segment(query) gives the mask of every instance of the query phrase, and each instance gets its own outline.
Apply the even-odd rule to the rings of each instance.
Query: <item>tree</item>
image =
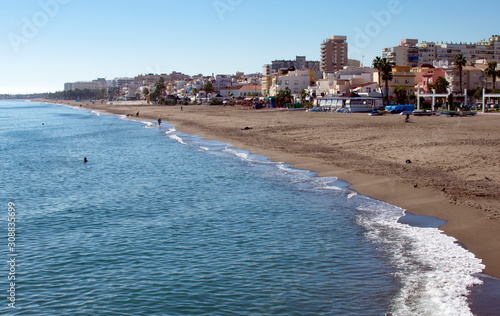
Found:
[[[380,84],[380,80],[381,80],[385,82],[385,86],[386,94],[385,92],[386,105],[388,104],[389,98],[388,93],[388,89],[389,81],[393,80],[392,65],[388,62],[387,58],[380,58],[378,55],[373,61],[373,67],[378,70],[379,80],[379,86]]]
[[[291,91],[287,86],[285,90],[280,90],[277,95],[277,104],[278,106],[281,105],[291,102],[292,98],[291,93]]]
[[[463,68],[466,64],[467,62],[463,55],[463,54],[460,53],[456,55],[453,62],[454,66],[455,66],[458,68],[460,81],[460,86],[459,88],[461,94],[462,92],[462,74]]]
[[[497,76],[500,76],[500,71],[496,70],[497,66],[497,62],[493,61],[488,63],[488,68],[485,69],[484,72],[485,77],[490,78],[491,76],[493,85],[493,90],[496,90],[496,80]]]
[[[195,103],[196,101],[198,90],[197,88],[193,88],[191,91],[191,92],[195,97]]]
[[[381,78],[385,83],[386,96],[385,94],[386,102],[386,106],[389,102],[389,98],[388,89],[389,82],[393,79],[392,67],[390,63],[388,62],[386,58],[382,58],[382,61],[380,65],[381,69]]]
[[[448,88],[450,84],[449,83],[444,77],[440,76],[439,76],[434,83],[429,85],[431,88],[436,90],[436,93],[446,93]]]
[[[304,105],[306,101],[307,93],[308,92],[304,89],[303,89],[300,94],[301,101],[302,105]]]
[[[376,56],[372,63],[373,66],[376,70],[377,68],[378,76],[378,80],[379,90],[380,88],[381,75],[382,69],[382,58],[380,56]]]
[[[393,92],[395,95],[395,103],[399,105],[407,104],[408,102],[408,96],[407,91],[405,87],[401,85],[399,85],[393,88]]]
[[[142,92],[144,96],[148,96],[149,94],[149,89],[145,87]]]
[[[209,94],[213,92],[214,92],[213,84],[210,82],[208,82],[204,84],[203,88],[206,93]]]
[[[155,84],[153,92],[150,95],[150,99],[154,101],[156,101],[161,98],[165,90],[165,84],[163,76],[160,76],[160,77],[156,83]]]

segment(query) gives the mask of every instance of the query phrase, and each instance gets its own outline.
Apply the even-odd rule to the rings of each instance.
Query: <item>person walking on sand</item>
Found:
[[[162,122],[161,118],[158,118],[158,125],[161,126],[161,120]]]

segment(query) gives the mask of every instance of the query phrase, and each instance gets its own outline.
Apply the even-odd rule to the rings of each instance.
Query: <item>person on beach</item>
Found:
[[[137,117],[139,117],[139,112],[140,114],[139,110],[136,114]]]
[[[405,123],[409,123],[410,121],[410,114],[408,113],[406,114]]]
[[[161,118],[158,118],[158,125],[161,126]]]
[[[183,106],[181,104],[181,111],[183,111]]]

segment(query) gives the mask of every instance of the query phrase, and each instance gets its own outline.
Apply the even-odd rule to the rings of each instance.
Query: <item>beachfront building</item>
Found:
[[[394,99],[393,98],[393,88],[397,86],[403,86],[406,90],[408,95],[416,94],[415,87],[415,73],[411,72],[412,67],[408,66],[394,66],[392,70],[393,79],[388,82],[388,92],[390,100]],[[385,95],[385,82],[381,80],[379,82],[378,76],[375,76],[376,81]]]
[[[376,74],[376,70],[374,68],[370,68],[344,67],[343,69],[336,72],[332,74],[327,75],[327,79],[329,80],[329,88],[327,94],[332,95],[340,95],[348,92],[356,87],[360,86],[364,84],[374,82],[374,75]]]
[[[350,89],[349,92],[353,92],[363,97],[380,98],[382,98],[382,95],[380,91],[380,88],[377,82],[369,82],[357,86]]]
[[[431,65],[427,64],[419,67],[415,67],[410,70],[415,76],[415,90],[420,89],[421,93],[432,93],[430,86],[436,82],[437,78],[441,77],[445,77],[446,75],[445,71],[441,68],[436,68]]]
[[[89,90],[99,90],[107,88],[107,84],[106,79],[102,78],[98,78],[98,79],[91,81],[81,81],[70,83],[65,83],[64,86],[64,91],[84,90],[88,89]]]
[[[483,70],[475,66],[464,66],[462,72],[462,89],[460,89],[460,77],[459,73],[458,68],[454,67],[452,68],[444,69],[445,74],[445,78],[450,84],[451,91],[455,94],[463,94],[465,89],[474,89],[478,88],[483,87],[484,81],[484,75]]]
[[[312,84],[314,84],[314,70],[298,70],[296,71],[290,71],[287,75],[283,76],[279,76],[276,86],[275,91],[287,90],[286,88],[290,89],[292,95],[298,96],[302,91],[306,89]]]
[[[346,66],[348,66],[348,49],[347,36],[342,36],[334,35],[323,41],[321,45],[321,61],[320,68],[323,73],[327,74],[334,73],[340,70]]]
[[[350,90],[362,85],[366,82],[363,78],[356,77],[358,78],[352,77],[351,78],[341,79],[334,79],[332,83],[331,83],[328,91],[328,95],[332,95],[333,96],[337,95],[341,95],[350,91]]]
[[[324,96],[328,94],[329,93],[330,85],[330,79],[326,78],[328,79],[319,79],[315,80],[314,85],[309,86],[306,90],[306,91],[310,96],[317,97]]]
[[[227,98],[231,97],[238,98],[242,98],[258,96],[262,96],[262,87],[259,85],[245,85],[243,86],[229,87],[221,89],[219,93],[222,97],[226,97]]]
[[[387,58],[391,65],[416,67],[423,64],[431,64],[435,61],[446,61],[453,64],[455,56],[460,53],[470,64],[477,60],[484,59],[491,61],[500,61],[500,35],[493,35],[488,40],[484,40],[474,43],[466,43],[462,42],[458,43],[447,43],[423,42],[419,44],[417,39],[403,39],[399,46],[385,48],[382,53],[382,57]]]

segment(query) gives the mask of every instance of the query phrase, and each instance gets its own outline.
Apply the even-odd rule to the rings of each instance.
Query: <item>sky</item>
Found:
[[[484,0],[476,5],[470,1],[398,0],[361,0],[355,1],[333,0],[288,1],[256,0],[116,0],[0,0],[0,94],[51,92],[63,90],[65,82],[88,81],[98,78],[134,77],[139,74],[180,72],[190,75],[233,74],[239,71],[250,73],[261,72],[263,65],[278,59],[294,60],[296,56],[306,56],[307,60],[320,60],[320,44],[331,35],[346,35],[349,46],[349,58],[361,60],[369,67],[376,56],[381,56],[383,48],[398,45],[403,38],[440,42],[476,42],[500,33],[500,25],[491,13],[500,10],[500,3],[496,0]]]

